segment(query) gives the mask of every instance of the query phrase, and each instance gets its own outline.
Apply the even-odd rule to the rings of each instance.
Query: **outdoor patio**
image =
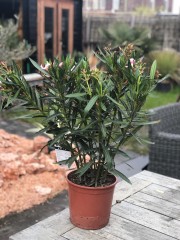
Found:
[[[0,0],[0,240],[171,240],[180,240],[180,40],[180,0],[127,1],[115,0]],[[114,192],[109,223],[105,226],[105,209],[99,210],[101,206],[111,206],[110,198],[105,199],[105,195],[91,192],[107,188],[114,187],[116,179],[118,179]],[[83,230],[74,223],[73,217],[82,224],[102,224],[103,228],[96,230]],[[90,195],[101,195],[100,200],[95,200],[98,211],[104,216],[94,215],[95,203],[89,204]],[[77,186],[85,191],[75,205]],[[80,209],[72,218],[72,205]],[[86,198],[79,204],[84,194]],[[75,191],[75,197],[72,201],[72,196]],[[55,150],[59,149],[59,157]],[[94,207],[87,213],[91,205]]]

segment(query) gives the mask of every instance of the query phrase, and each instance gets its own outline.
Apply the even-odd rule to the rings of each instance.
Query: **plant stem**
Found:
[[[112,132],[114,126],[114,122],[112,122],[110,128],[109,135],[107,141],[106,145],[107,143],[107,147],[108,146],[111,138]],[[114,121],[117,113],[117,109],[115,109],[114,112],[113,117],[113,121]]]

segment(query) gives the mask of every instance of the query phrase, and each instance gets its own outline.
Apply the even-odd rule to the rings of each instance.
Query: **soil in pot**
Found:
[[[109,174],[109,178],[107,185],[99,187],[91,187],[79,185],[71,181],[74,177],[74,172],[70,172],[67,178],[69,189],[69,199],[70,215],[70,219],[73,224],[78,227],[84,229],[99,229],[107,225],[109,221],[110,214],[113,196],[114,190],[117,180],[115,176]],[[111,180],[111,185],[109,182]]]

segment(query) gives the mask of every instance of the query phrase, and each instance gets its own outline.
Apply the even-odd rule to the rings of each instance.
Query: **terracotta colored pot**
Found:
[[[68,184],[69,188],[69,198],[70,218],[71,222],[76,226],[83,229],[98,229],[102,228],[108,224],[109,220],[112,202],[114,190],[117,180],[115,176],[113,176],[114,178],[114,183],[108,186],[102,187],[88,187],[75,184],[68,179],[69,173],[67,177]]]

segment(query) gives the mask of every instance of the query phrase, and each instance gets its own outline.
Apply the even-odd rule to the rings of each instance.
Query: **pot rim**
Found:
[[[81,185],[75,183],[70,180],[68,179],[70,178],[68,178],[71,173],[77,171],[75,170],[70,172],[69,172],[66,177],[67,181],[70,185],[77,186],[82,189],[90,189],[94,190],[95,189],[99,189],[99,190],[111,188],[113,186],[117,184],[118,180],[118,179],[115,175],[111,174],[114,178],[115,180],[112,184],[105,186],[90,187],[89,186]]]

